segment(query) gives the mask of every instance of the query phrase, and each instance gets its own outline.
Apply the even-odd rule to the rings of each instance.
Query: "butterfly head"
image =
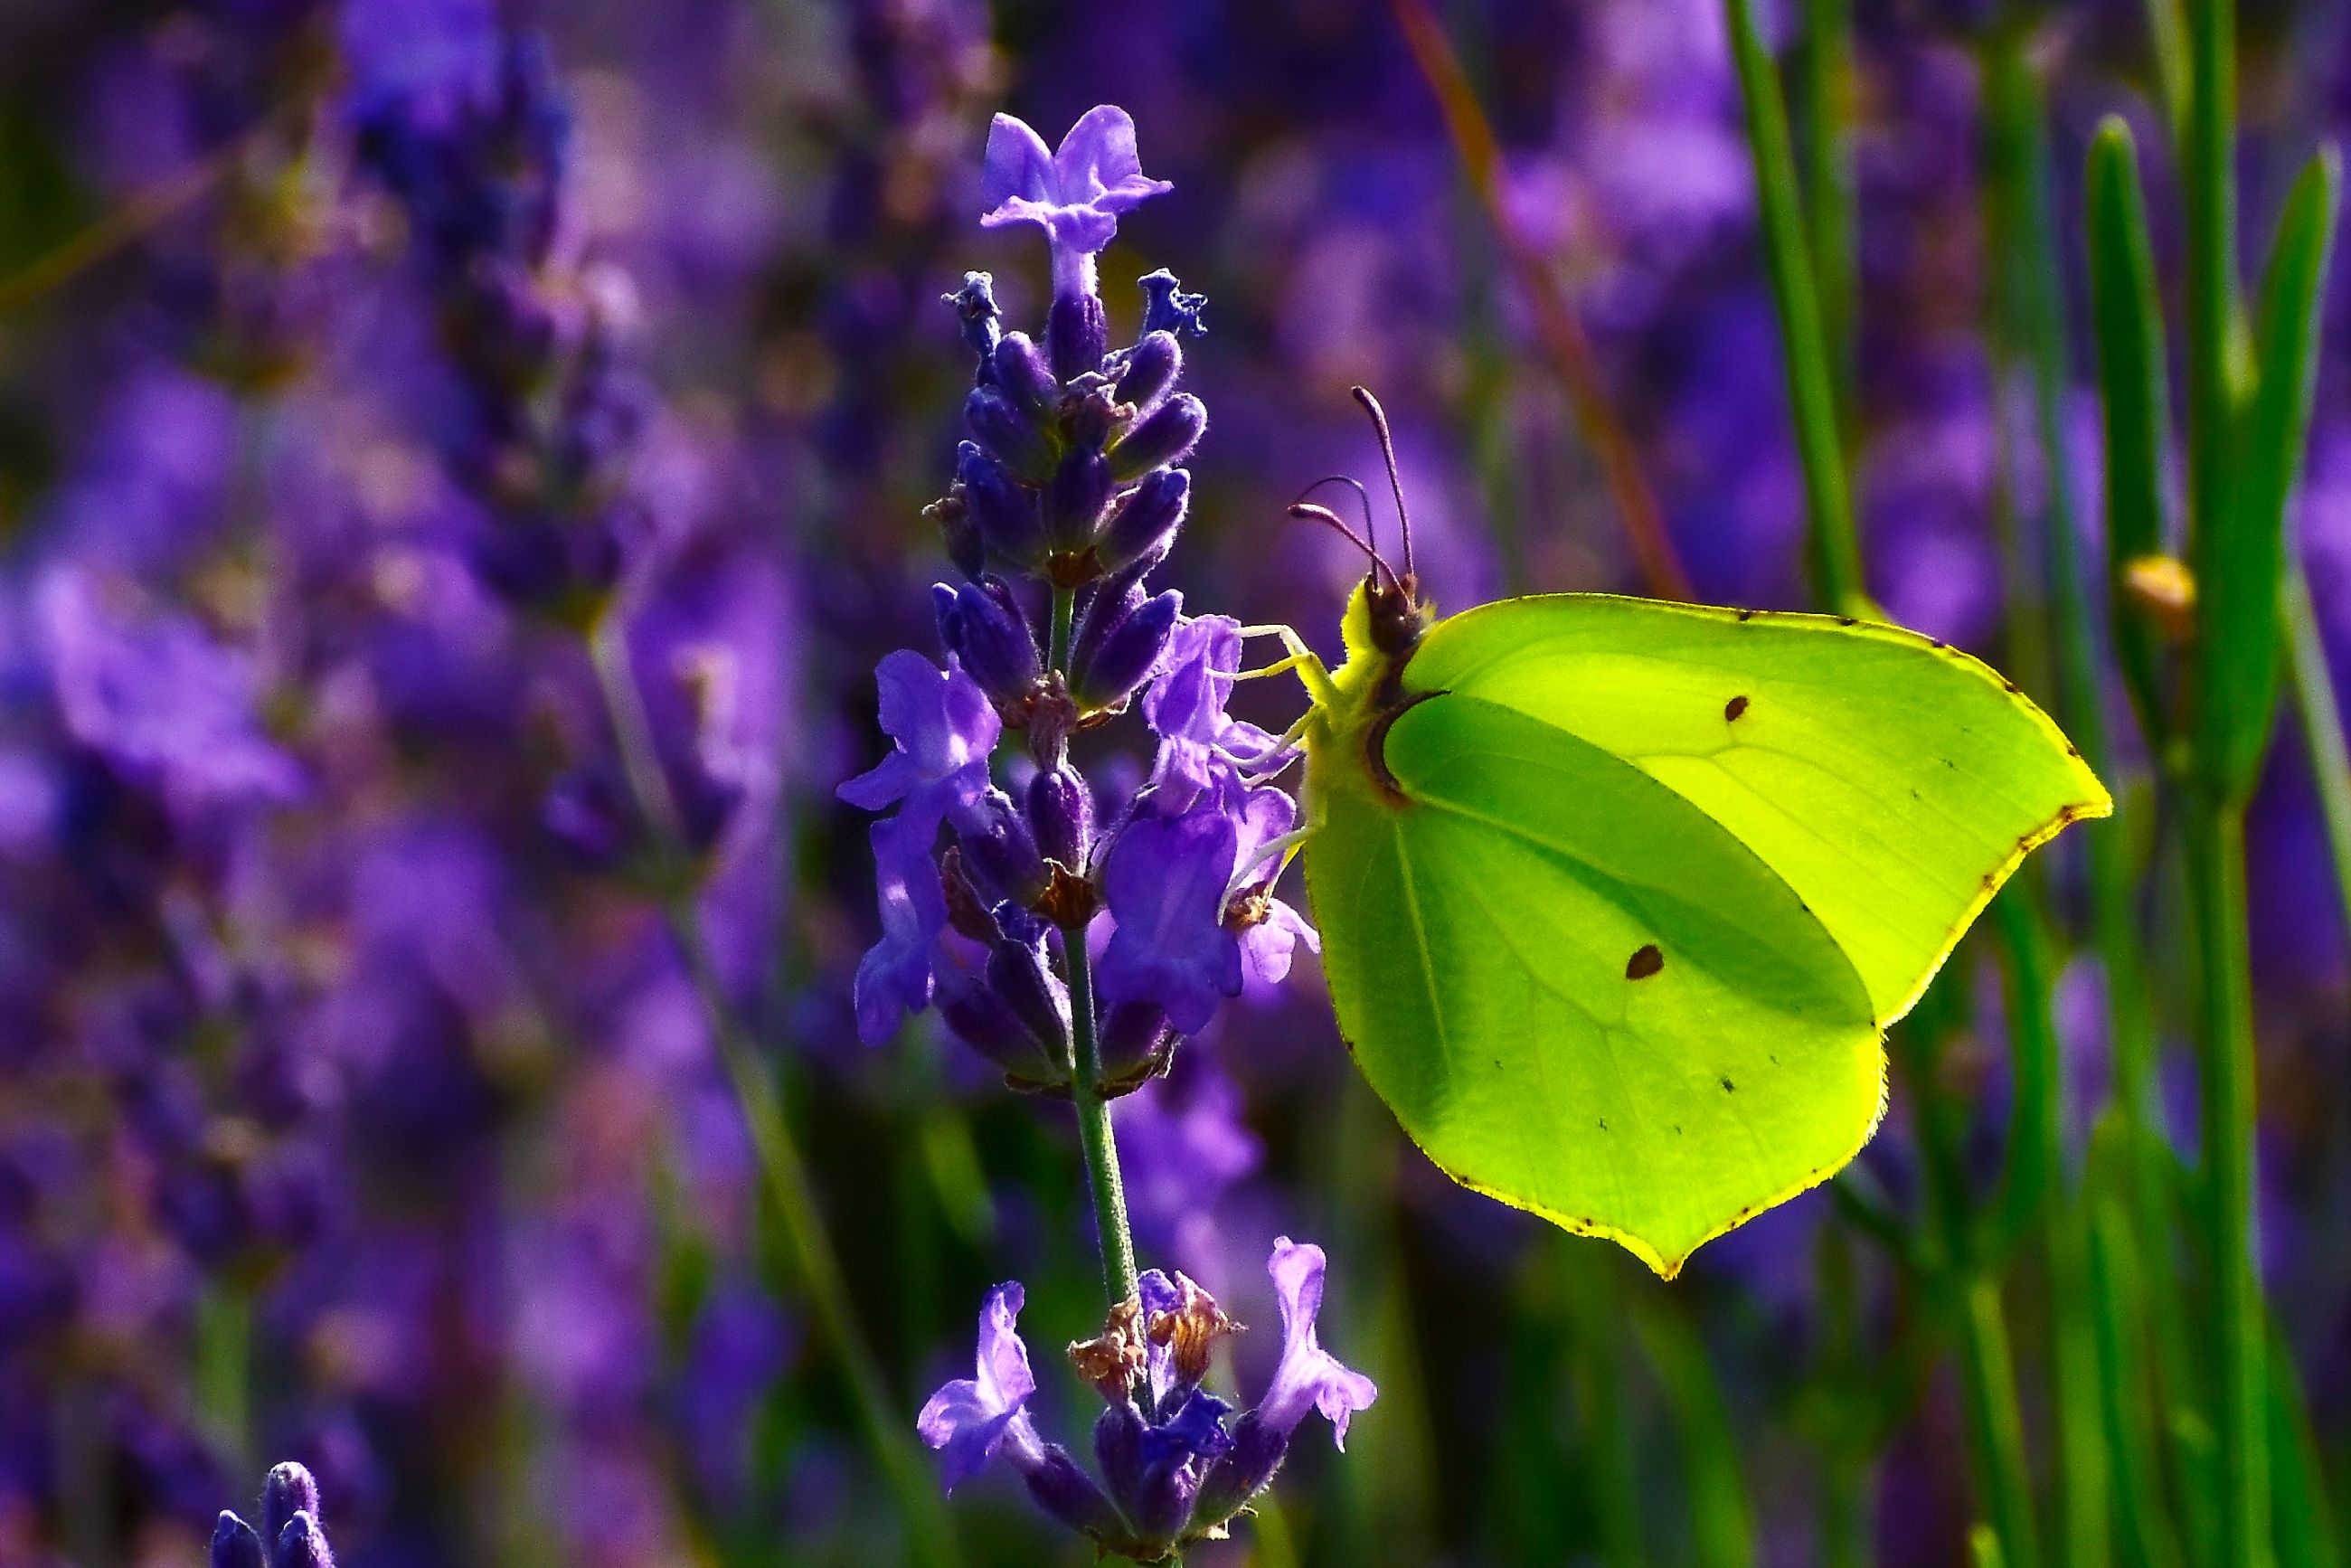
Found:
[[[1415,569],[1411,532],[1388,423],[1377,400],[1367,389],[1358,386],[1351,391],[1371,421],[1381,447],[1403,537],[1403,570],[1399,572],[1377,549],[1375,519],[1362,483],[1340,475],[1311,485],[1290,508],[1291,517],[1330,526],[1363,551],[1370,563],[1366,576],[1350,603],[1344,625],[1349,647],[1366,647],[1396,661],[1410,653],[1435,618],[1434,609],[1421,592]],[[1365,528],[1360,536],[1333,511],[1304,498],[1329,484],[1343,484],[1355,491],[1361,505]]]

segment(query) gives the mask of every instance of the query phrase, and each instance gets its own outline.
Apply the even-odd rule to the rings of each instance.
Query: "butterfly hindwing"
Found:
[[[1614,1237],[1667,1276],[1698,1243],[1835,1171],[1866,1141],[1882,1104],[1884,1057],[1869,997],[1850,962],[1783,880],[1706,814],[1641,770],[1574,736],[1481,698],[1454,694],[1414,703],[1378,740],[1394,793],[1341,758],[1318,758],[1317,823],[1307,858],[1310,885],[1341,1024],[1365,1074],[1416,1142],[1456,1179],[1580,1231]]]

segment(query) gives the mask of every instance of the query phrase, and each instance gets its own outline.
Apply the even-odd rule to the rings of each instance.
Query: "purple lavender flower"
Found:
[[[944,671],[911,650],[888,654],[877,668],[882,727],[895,743],[892,754],[872,769],[839,786],[838,796],[850,803],[873,811],[896,803],[907,822],[935,828],[949,810],[975,800],[987,789],[988,759],[1002,727],[985,693],[951,656]]]
[[[930,843],[936,824],[925,832],[920,821],[904,813],[874,824],[871,831],[883,935],[859,964],[853,992],[861,1038],[870,1044],[886,1040],[904,1013],[920,1012],[931,1003],[934,987],[933,950],[947,921],[947,911]]]
[[[917,1430],[927,1446],[941,1452],[943,1482],[948,1492],[977,1472],[1008,1441],[1015,1463],[1025,1469],[1036,1462],[1042,1450],[1024,1409],[1036,1386],[1026,1347],[1018,1332],[1017,1319],[1025,1302],[1025,1291],[1016,1281],[994,1287],[984,1300],[979,1319],[976,1376],[949,1382],[934,1394],[917,1418]]]
[[[1171,183],[1146,178],[1141,171],[1134,122],[1123,109],[1103,104],[1088,111],[1066,133],[1058,150],[1050,151],[1036,131],[1018,118],[998,113],[992,122],[986,152],[982,195],[990,209],[979,220],[987,227],[1032,222],[1046,230],[1051,252],[1054,290],[1058,298],[1094,294],[1094,257],[1114,237],[1118,217],[1150,198],[1172,190]]]
[[[1219,810],[1207,808],[1169,819],[1139,814],[1120,832],[1109,853],[1103,874],[1104,901],[1117,925],[1102,958],[1098,978],[1102,998],[1109,1003],[1150,1002],[1163,1009],[1178,1032],[1194,1033],[1204,1028],[1223,998],[1238,995],[1243,983],[1239,941],[1223,924],[1228,886],[1235,867],[1238,839],[1234,824]]]
[[[1015,1327],[1024,1293],[1016,1282],[988,1291],[980,1316],[977,1376],[943,1385],[917,1417],[920,1436],[943,1456],[943,1480],[951,1490],[1002,1452],[1053,1516],[1091,1536],[1100,1551],[1155,1563],[1192,1541],[1223,1532],[1233,1515],[1270,1480],[1307,1409],[1322,1409],[1343,1444],[1347,1417],[1374,1402],[1374,1385],[1321,1350],[1315,1333],[1326,1267],[1321,1249],[1280,1238],[1270,1260],[1284,1328],[1283,1357],[1264,1399],[1228,1428],[1233,1406],[1203,1387],[1216,1342],[1238,1328],[1210,1294],[1183,1274],[1144,1270],[1134,1296],[1111,1309],[1100,1335],[1070,1346],[1071,1364],[1103,1395],[1104,1411],[1094,1426],[1094,1449],[1104,1484],[1088,1479],[1059,1447],[1043,1442],[1026,1409],[1037,1388],[1026,1348]]]

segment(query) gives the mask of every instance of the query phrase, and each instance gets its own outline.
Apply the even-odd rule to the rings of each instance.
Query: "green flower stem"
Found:
[[[2188,826],[2188,858],[2195,926],[2201,1077],[2201,1142],[2206,1166],[2202,1195],[2214,1281],[2215,1402],[2220,1451],[2220,1521],[2223,1557],[2229,1563],[2261,1568],[2268,1564],[2267,1391],[2264,1368],[2265,1320],[2255,1267],[2253,1232],[2255,1056],[2248,945],[2241,805],[2199,796],[2192,803]]]
[[[1111,1304],[1123,1302],[1137,1294],[1137,1276],[1132,1236],[1108,1101],[1102,1094],[1096,1013],[1085,933],[1081,929],[1062,932],[1063,962],[1071,1005],[1074,1072],[1073,1099],[1097,1226],[1105,1293]],[[1074,589],[1054,590],[1048,665],[1066,679],[1074,621]]]
[[[1747,127],[1756,171],[1769,271],[1777,306],[1790,397],[1806,488],[1812,566],[1823,603],[1839,612],[1875,617],[1864,580],[1821,303],[1800,200],[1788,118],[1775,63],[1763,44],[1755,19],[1753,0],[1725,0],[1728,24],[1746,110]]]
[[[588,648],[632,797],[654,831],[664,919],[683,959],[753,1140],[755,1153],[821,1331],[831,1344],[872,1448],[897,1498],[919,1561],[937,1568],[950,1568],[961,1560],[935,1482],[912,1445],[910,1425],[890,1394],[862,1328],[806,1166],[758,1049],[725,995],[681,873],[686,859],[680,812],[660,767],[649,721],[618,616],[608,612],[588,632]]]
[[[1102,1095],[1090,964],[1082,932],[1064,933],[1064,960],[1071,1004],[1075,1056],[1075,1100],[1081,1145],[1094,1207],[1102,1254],[1104,1288],[1109,1302],[1122,1302],[1137,1295],[1137,1270],[1108,1100]]]

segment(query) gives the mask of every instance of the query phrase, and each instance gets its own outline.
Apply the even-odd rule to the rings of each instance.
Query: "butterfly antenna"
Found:
[[[1381,404],[1368,389],[1356,385],[1351,389],[1352,395],[1365,411],[1374,425],[1389,478],[1403,535],[1405,571],[1407,576],[1415,574],[1411,532],[1389,424]]]
[[[1377,558],[1377,539],[1376,520],[1364,486],[1352,476],[1335,474],[1315,482],[1301,492],[1297,499],[1302,503],[1322,486],[1335,484],[1347,486],[1356,494],[1364,526],[1364,538],[1368,546],[1368,553]]]
[[[1293,503],[1288,509],[1288,516],[1293,519],[1321,523],[1332,528],[1365,555],[1375,575],[1384,571],[1393,584],[1397,579],[1395,570],[1367,541],[1352,528],[1335,513],[1324,507],[1302,500]]]

